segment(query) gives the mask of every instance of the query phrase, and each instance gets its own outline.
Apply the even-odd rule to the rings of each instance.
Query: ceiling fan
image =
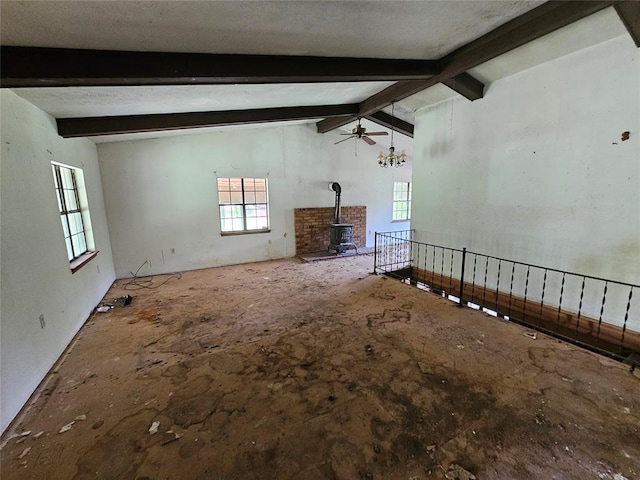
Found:
[[[360,118],[358,118],[358,125],[352,129],[351,133],[343,133],[340,135],[347,135],[350,137],[339,141],[334,143],[337,144],[343,142],[352,138],[356,138],[361,139],[370,145],[374,145],[377,143],[372,139],[368,137],[373,136],[385,136],[389,133],[385,131],[373,132],[367,132],[366,128],[361,126],[360,122]]]

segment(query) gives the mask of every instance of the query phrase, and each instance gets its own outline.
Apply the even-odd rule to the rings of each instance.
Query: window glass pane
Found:
[[[219,178],[217,179],[217,183],[218,191],[220,192],[225,191],[229,191],[230,189],[229,179],[227,178]]]
[[[244,181],[244,186],[245,192],[250,191],[254,191],[255,189],[255,179],[251,178],[245,178]]]
[[[247,229],[250,230],[254,230],[258,228],[258,222],[256,218],[249,218],[248,216],[247,221]]]
[[[63,233],[65,238],[70,236],[70,235],[67,223],[67,219],[65,215],[64,215],[62,216],[61,217],[61,221],[63,229]]]
[[[232,215],[234,218],[238,218],[242,219],[243,217],[243,207],[239,205],[235,205],[231,207]]]
[[[243,215],[242,210],[242,206],[230,205],[220,206],[221,218],[225,218],[229,219],[234,218],[238,218],[242,219]]]
[[[80,247],[79,242],[78,235],[72,235],[71,237],[71,241],[72,243],[74,256],[78,256],[80,252]]]
[[[76,258],[86,252],[86,245],[83,232],[72,236],[71,237],[71,241],[73,248],[73,253]]]
[[[65,240],[68,256],[68,260],[72,260],[73,258],[73,253],[71,245],[71,241],[70,238],[65,238]]]
[[[257,202],[256,201],[256,199],[255,192],[251,191],[247,192],[245,192],[245,203],[249,204]]]
[[[228,192],[219,192],[218,197],[219,195],[219,203],[222,204],[227,204],[231,203],[231,194]]]
[[[220,215],[221,219],[225,219],[233,217],[232,216],[232,211],[230,206],[225,206],[221,205],[220,208]]]
[[[56,166],[54,165],[52,165],[52,171],[54,179],[54,184],[56,189],[58,189],[59,188],[57,175],[56,172]]]
[[[247,205],[246,208],[246,213],[247,217],[256,217],[257,215],[257,209],[255,205]]]
[[[242,191],[235,191],[231,193],[231,202],[235,204],[241,204],[242,202]]]
[[[73,189],[74,188],[71,170],[69,168],[61,167],[60,166],[60,170],[62,179],[62,184],[63,188],[69,189]]]
[[[259,191],[257,192],[256,193],[256,202],[259,203],[267,203],[266,192],[263,192]]]
[[[257,228],[260,229],[267,229],[268,227],[268,219],[265,217],[260,217],[256,219],[257,223]]]
[[[240,218],[234,218],[232,221],[232,227],[233,231],[241,231],[244,229],[243,220]]]
[[[62,214],[63,210],[63,209],[60,197],[61,193],[61,190],[57,189],[56,190],[56,197],[58,204],[59,210]]]
[[[64,190],[64,193],[65,203],[67,211],[69,211],[78,210],[78,206],[76,201],[75,192],[72,190]]]
[[[233,191],[242,191],[242,179],[240,178],[231,178],[230,180],[229,178],[230,190]]]
[[[266,191],[266,179],[254,179],[255,181],[255,190],[258,191]]]
[[[73,213],[68,215],[69,219],[70,227],[70,234],[73,235],[83,231],[82,224],[81,215],[78,211],[78,213]]]
[[[76,255],[84,254],[87,250],[86,244],[85,237],[83,233],[82,233],[78,235],[77,234],[78,244],[78,250],[76,251]]]

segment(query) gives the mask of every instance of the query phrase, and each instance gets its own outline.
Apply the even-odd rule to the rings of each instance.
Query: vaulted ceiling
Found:
[[[185,132],[230,125],[272,122],[316,122],[319,133],[350,127],[358,116],[389,127],[391,104],[395,103],[395,128],[411,136],[414,111],[457,94],[474,101],[481,98],[489,83],[532,66],[629,32],[639,44],[640,2],[580,1],[298,1],[280,2],[230,1],[1,1],[1,87],[10,89],[56,118],[61,136],[89,136],[100,142],[159,135],[158,131]]]

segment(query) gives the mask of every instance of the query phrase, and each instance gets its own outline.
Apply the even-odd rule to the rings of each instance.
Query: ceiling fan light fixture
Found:
[[[377,159],[380,166],[384,168],[388,168],[390,166],[400,167],[406,163],[407,156],[404,150],[402,150],[399,155],[395,153],[395,149],[392,145],[389,149],[389,153],[385,155],[381,150]]]
[[[393,136],[394,130],[393,126],[394,112],[394,104],[392,101],[392,114],[391,137],[391,142],[389,150],[389,153],[385,155],[381,150],[377,158],[379,166],[386,168],[390,166],[400,167],[406,163],[407,155],[403,149],[400,154],[395,154],[395,148],[393,144]]]

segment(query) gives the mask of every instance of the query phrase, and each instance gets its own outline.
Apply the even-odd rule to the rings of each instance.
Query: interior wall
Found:
[[[640,282],[640,53],[629,36],[625,35],[492,83],[481,100],[470,102],[460,97],[417,111],[413,177],[414,181],[412,223],[420,238],[430,243],[468,249],[505,258],[636,284]],[[631,132],[628,141],[620,139],[625,131]],[[640,329],[640,319],[636,319],[635,329]]]
[[[1,233],[1,290],[2,306],[0,326],[1,346],[1,425],[3,431],[18,412],[112,284],[115,277],[95,144],[87,139],[63,139],[58,136],[54,119],[10,91],[3,88],[1,94]],[[73,275],[70,271],[54,186],[50,161],[57,161],[83,170],[94,238],[99,255]],[[44,322],[43,328],[39,319],[42,314]]]
[[[356,157],[354,139],[335,145],[342,138],[336,132],[323,135],[316,133],[314,123],[289,126],[228,129],[213,133],[104,144],[97,145],[117,278],[127,277],[141,267],[139,274],[146,275],[295,256],[294,208],[334,206],[335,193],[327,188],[330,181],[338,181],[342,187],[342,206],[367,205],[367,244],[372,245],[375,232],[407,227],[408,222],[392,223],[393,181],[409,181],[411,177],[411,162],[398,169],[381,169],[376,162],[379,149],[358,140]],[[216,187],[217,177],[267,177],[269,182],[270,232],[221,237]]]

